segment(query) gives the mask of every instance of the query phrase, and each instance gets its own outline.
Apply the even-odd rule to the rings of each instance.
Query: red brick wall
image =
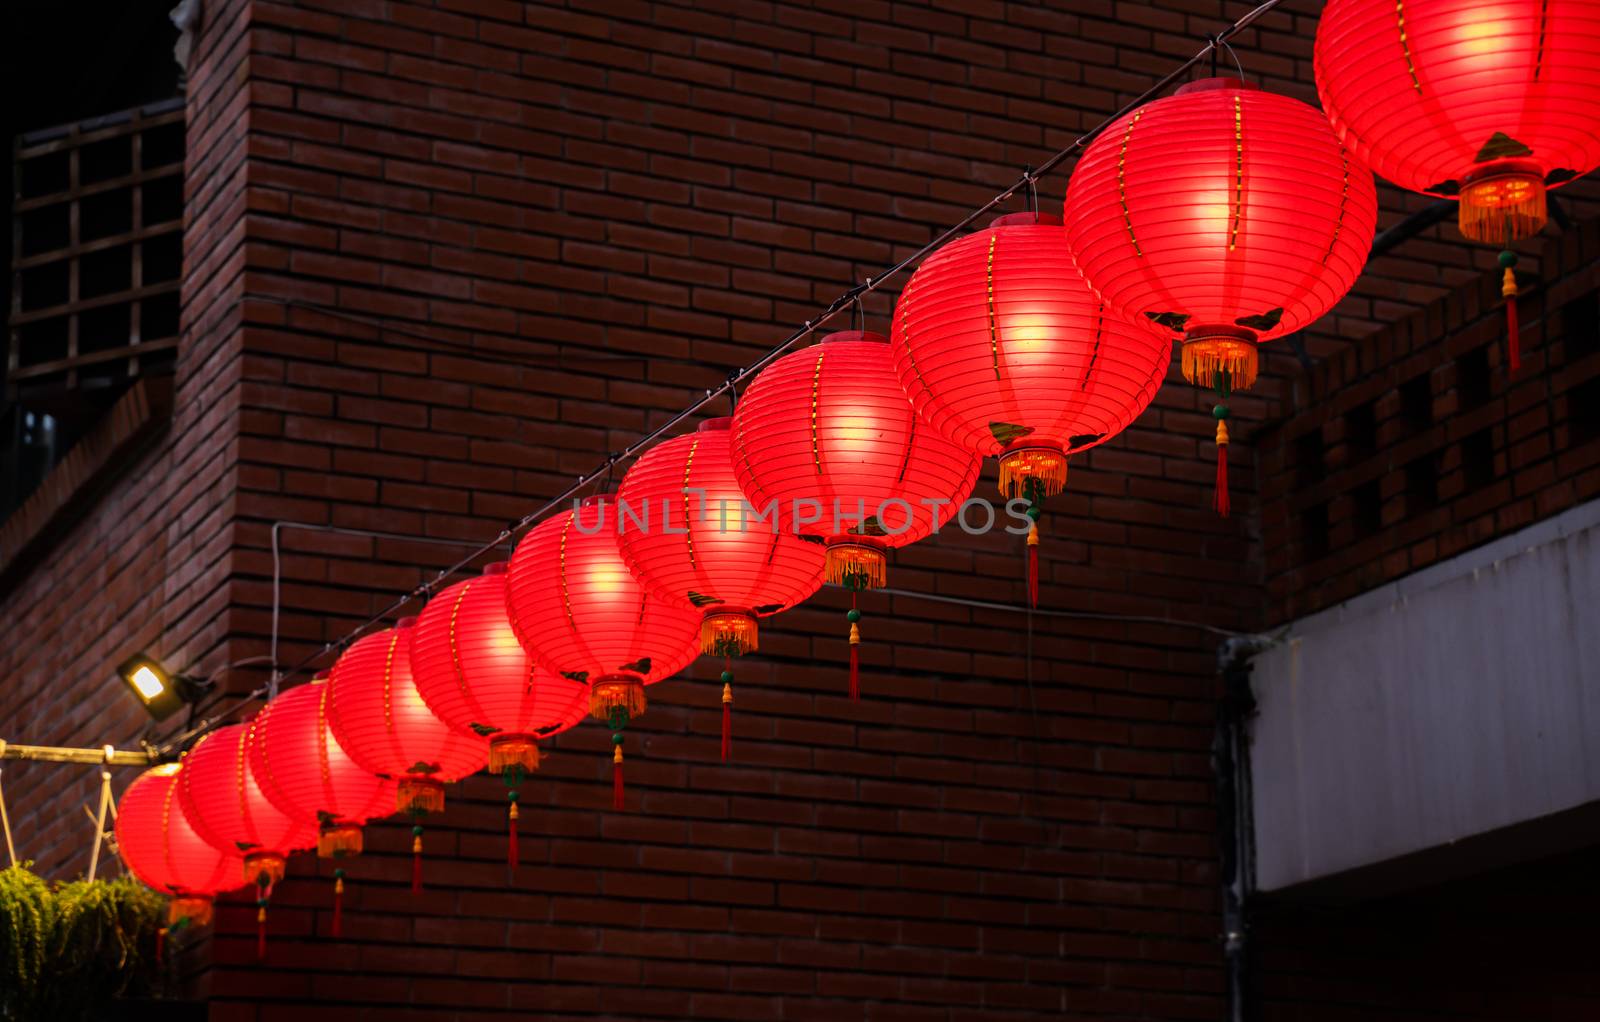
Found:
[[[1600,221],[1590,220],[1545,243],[1540,258],[1518,263],[1525,276],[1519,302],[1523,369],[1511,375],[1506,362],[1506,325],[1499,275],[1493,272],[1374,333],[1324,363],[1294,390],[1293,412],[1255,437],[1261,456],[1261,522],[1270,615],[1275,623],[1314,612],[1600,495],[1600,236]]]
[[[191,83],[191,223],[178,415],[162,497],[127,483],[163,514],[163,619],[118,615],[180,653],[223,661],[266,652],[272,618],[274,521],[443,539],[487,537],[753,357],[848,284],[908,252],[1180,60],[1225,12],[1217,3],[1022,5],[603,4],[584,10],[492,0],[236,2],[209,10]],[[371,828],[368,854],[353,863],[345,942],[329,941],[329,868],[301,858],[275,896],[271,961],[253,964],[253,908],[239,904],[219,916],[213,1017],[667,1016],[1216,1018],[1223,1008],[1209,748],[1215,640],[1189,627],[1036,616],[1030,649],[1021,616],[905,598],[866,600],[863,704],[844,701],[844,600],[829,592],[766,627],[762,653],[738,666],[735,763],[716,763],[716,664],[656,692],[629,761],[630,811],[607,812],[606,735],[593,724],[559,737],[539,780],[524,788],[522,867],[511,885],[503,877],[503,792],[483,777],[466,783],[428,835],[432,889],[416,900],[404,890],[409,831],[393,821]],[[1045,608],[1187,619],[1246,630],[1264,620],[1255,515],[1212,516],[1209,402],[1174,376],[1154,407],[1124,436],[1082,458],[1045,520]],[[410,540],[286,529],[282,534],[282,660],[296,662],[457,557],[459,548]],[[1319,356],[1475,277],[1493,255],[1459,245],[1446,227],[1378,262],[1309,346]],[[907,590],[1019,603],[1022,546],[1015,538],[949,536],[897,556],[893,582]],[[75,638],[110,599],[87,586],[53,606],[55,638],[29,676],[83,699],[114,657]],[[1310,11],[1305,1],[1261,20],[1261,51],[1240,54],[1270,84],[1309,99]],[[1285,346],[1267,357],[1259,396],[1236,399],[1235,506],[1255,506],[1250,424],[1274,415],[1299,367]],[[36,786],[28,812],[43,848],[75,828],[70,801]],[[156,547],[108,502],[99,549],[148,558]],[[58,582],[40,575],[6,600],[7,611]],[[1420,203],[1385,190],[1385,223]],[[98,724],[50,740],[119,738]],[[880,324],[893,296],[868,302]]]
[[[244,230],[240,218],[244,161],[246,92],[243,23],[230,24],[220,3],[191,63],[187,166],[183,329],[169,424],[145,447],[128,453],[128,462],[94,505],[27,574],[8,579],[0,598],[4,640],[0,648],[0,738],[16,743],[135,748],[152,723],[115,675],[115,666],[131,653],[145,650],[173,668],[208,675],[243,654],[232,652],[229,611],[239,392],[238,297],[242,283]],[[96,806],[99,773],[91,768],[6,762],[5,791],[18,855],[47,876],[66,877],[87,869],[93,832],[79,805]],[[118,793],[137,772],[124,767],[114,774]]]

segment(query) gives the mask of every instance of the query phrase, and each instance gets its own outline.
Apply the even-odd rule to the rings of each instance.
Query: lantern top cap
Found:
[[[732,417],[725,416],[704,420],[698,427],[698,432],[704,432],[727,431],[731,429]]]
[[[327,670],[318,670],[313,676],[311,680],[311,684],[319,684],[327,682],[331,673]]]
[[[850,331],[836,331],[823,336],[821,343],[825,344],[846,342],[879,343],[885,344],[889,343],[888,336],[870,331],[848,330]]]
[[[1061,226],[1062,222],[1061,217],[1049,214],[1030,212],[1025,211],[1005,214],[994,219],[990,224],[990,228],[1041,225],[1048,226]]]
[[[508,567],[507,562],[499,561],[484,565],[482,572],[483,576],[489,576],[502,575],[506,573]]]
[[[1195,80],[1182,85],[1174,91],[1174,95],[1183,95],[1202,92],[1225,90],[1252,91],[1261,91],[1259,86],[1236,77],[1209,77]]]
[[[177,762],[170,762],[161,764],[151,768],[148,772],[152,775],[159,777],[171,776],[177,774],[181,768],[181,764]]]
[[[580,502],[579,508],[587,508],[603,507],[610,504],[612,500],[612,494],[592,494],[583,498]]]
[[[416,625],[418,618],[415,616],[409,616],[398,619],[393,627],[397,630],[408,629]]]

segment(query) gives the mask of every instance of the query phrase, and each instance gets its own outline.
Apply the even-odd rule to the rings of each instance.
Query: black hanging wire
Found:
[[[919,263],[925,257],[965,231],[1021,191],[1032,191],[1038,180],[1092,142],[1120,118],[1153,99],[1187,75],[1220,45],[1281,4],[1284,0],[1266,0],[1214,35],[1206,35],[1207,45],[1099,123],[1042,162],[1037,170],[1031,171],[894,264],[848,288],[822,310],[789,333],[781,342],[744,367],[731,372],[724,384],[706,390],[701,397],[574,482],[459,560],[400,596],[346,634],[302,658],[278,679],[279,683],[304,674],[311,665],[418,600],[424,600],[446,580],[592,486],[619,461],[631,458],[680,426],[725,393],[732,394],[739,383],[754,376],[870,292]],[[268,693],[268,685],[242,697],[241,704]],[[202,724],[205,731],[220,725],[225,721],[220,716]],[[172,741],[162,745],[163,754],[171,752]]]

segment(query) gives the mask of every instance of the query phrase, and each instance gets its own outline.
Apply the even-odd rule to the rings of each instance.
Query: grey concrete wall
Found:
[[[1284,642],[1256,658],[1253,678],[1260,711],[1252,730],[1257,888],[1271,891],[1368,866],[1600,800],[1600,502],[1593,502],[1293,624]]]

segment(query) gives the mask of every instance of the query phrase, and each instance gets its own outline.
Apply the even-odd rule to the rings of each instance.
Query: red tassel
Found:
[[[509,808],[508,817],[507,869],[513,873],[520,859],[518,840],[518,827],[517,823],[519,816],[517,803],[514,797]],[[516,792],[511,793],[515,797]]]
[[[332,935],[336,940],[342,936],[342,905],[344,889],[342,870],[337,870],[335,877],[334,901],[331,928]]]
[[[1521,369],[1520,346],[1520,336],[1517,303],[1514,295],[1507,299],[1505,304],[1508,332],[1508,349],[1510,372],[1515,373]]]
[[[162,927],[156,932],[155,947],[155,958],[158,965],[164,964],[164,946],[167,933],[167,927]]]
[[[1037,608],[1038,604],[1039,574],[1039,560],[1038,553],[1039,539],[1037,521],[1030,526],[1027,543],[1028,549],[1028,590],[1030,607]]]
[[[266,957],[266,923],[267,915],[265,905],[258,906],[257,927],[257,957],[259,961]]]
[[[1230,516],[1231,506],[1228,477],[1227,456],[1228,435],[1225,420],[1219,418],[1217,428],[1217,464],[1214,502],[1213,507],[1219,515],[1225,518]]]
[[[722,706],[721,753],[721,759],[724,763],[730,758],[731,750],[731,712],[732,708],[731,691],[725,686],[724,698]]]
[[[1508,359],[1510,372],[1515,373],[1521,369],[1520,344],[1520,333],[1517,304],[1518,287],[1514,270],[1517,260],[1516,254],[1508,250],[1499,254],[1499,263],[1503,270],[1502,281],[1502,294],[1506,311],[1508,334]]]
[[[859,667],[859,644],[854,642],[850,645],[849,664],[849,696],[852,702],[859,702],[860,698]]]
[[[612,809],[618,811],[624,810],[624,795],[623,757],[620,745],[616,745],[614,749],[613,770],[613,798]]]
[[[411,884],[411,894],[418,895],[423,891],[422,866],[422,854],[423,850],[421,832],[421,826],[416,826],[412,829],[414,834]]]

